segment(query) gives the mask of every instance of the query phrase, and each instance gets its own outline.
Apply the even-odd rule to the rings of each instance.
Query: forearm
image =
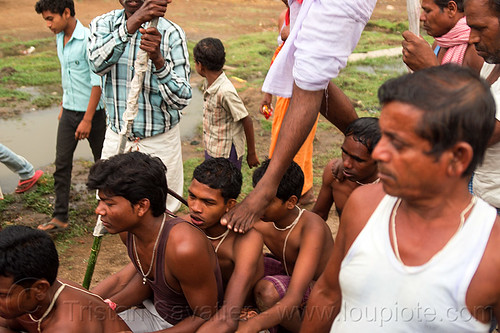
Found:
[[[248,117],[243,118],[242,121],[247,143],[247,150],[248,154],[254,154],[256,153],[255,149],[255,145],[254,130],[253,123],[249,115]]]
[[[91,90],[91,92],[89,102],[83,120],[89,121],[91,122],[95,113],[97,107],[99,103],[101,95],[101,87],[99,86],[93,86]]]
[[[306,306],[306,310],[303,319],[300,332],[303,333],[314,333],[329,332],[335,318],[339,312],[341,300],[339,295],[323,288],[317,283],[312,291]]]
[[[292,297],[285,295],[285,297],[269,309],[261,313],[257,316],[248,320],[249,324],[260,331],[266,329],[282,324],[284,321],[289,320],[298,314],[298,310],[301,302],[302,297]]]

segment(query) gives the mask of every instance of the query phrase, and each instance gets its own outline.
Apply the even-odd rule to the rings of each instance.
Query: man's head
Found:
[[[58,255],[54,244],[51,239],[45,232],[23,226],[12,226],[0,231],[0,296],[0,311],[0,316],[6,318],[14,318],[26,313],[38,305],[35,294],[41,291],[45,292],[49,286],[53,284],[56,279],[59,265]]]
[[[225,51],[224,47],[222,43],[218,38],[208,38],[200,40],[195,46],[193,50],[193,55],[195,62],[196,71],[201,75],[203,75],[202,73],[203,69],[216,72],[221,71],[224,65],[225,61]]]
[[[212,158],[205,161],[195,168],[193,174],[193,178],[188,190],[188,202],[191,219],[193,223],[203,228],[207,228],[219,223],[222,216],[236,204],[236,200],[240,193],[242,184],[242,175],[239,169],[231,163],[228,159],[222,158]]]
[[[102,219],[108,223],[112,223],[104,215],[109,215],[108,217],[123,218],[117,214],[125,213],[121,209],[131,209],[131,212],[136,213],[138,209],[151,210],[152,216],[157,217],[161,215],[165,212],[167,191],[166,168],[160,159],[137,151],[124,154],[119,154],[104,160],[100,160],[91,167],[88,178],[87,187],[92,190],[98,190],[101,201],[96,211],[103,216]],[[117,204],[124,200],[127,202],[127,207],[121,207]],[[110,228],[105,225],[111,233]]]
[[[423,23],[423,26],[427,33],[429,35],[433,37],[439,37],[447,33],[455,26],[459,19],[463,17],[463,0],[422,0],[422,9],[420,19]]]
[[[48,28],[53,32],[57,34],[65,29],[70,19],[74,18],[75,14],[74,4],[73,0],[39,0],[35,5],[35,9],[37,13],[42,15],[42,16],[46,22]]]
[[[133,14],[144,4],[145,0],[119,0],[120,4],[124,7],[126,17],[128,18]],[[173,1],[171,0],[165,0],[166,3],[169,4]]]
[[[477,52],[487,63],[496,64],[500,64],[500,0],[465,0],[465,11],[467,22],[471,29],[471,32],[469,42],[474,44]]]
[[[379,140],[381,136],[377,118],[369,117],[363,117],[354,121],[346,127],[345,139],[341,148],[344,171],[343,172],[347,179],[364,183],[377,174],[377,166],[375,161],[371,156],[373,149]]]
[[[378,93],[382,108],[380,123],[382,137],[372,153],[373,158],[378,162],[379,173],[386,192],[393,195],[408,193],[427,191],[432,192],[433,188],[438,189],[445,178],[455,181],[461,178],[467,180],[478,163],[483,160],[484,154],[495,123],[495,103],[487,83],[470,70],[456,65],[449,64],[425,69],[388,81],[381,86]]]

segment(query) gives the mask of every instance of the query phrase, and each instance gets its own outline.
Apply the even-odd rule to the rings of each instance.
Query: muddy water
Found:
[[[36,168],[42,168],[54,162],[55,156],[56,137],[57,127],[57,118],[60,107],[53,107],[48,109],[32,112],[24,113],[17,118],[6,120],[0,120],[0,142],[8,147],[18,154],[23,156],[29,160]],[[201,90],[193,89],[193,97],[189,106],[184,109],[183,116],[180,124],[181,140],[189,140],[195,133],[202,120],[203,98]],[[10,193],[14,191],[18,181],[18,175],[12,172],[4,165],[0,162],[0,185],[4,193]],[[92,160],[92,154],[87,141],[81,141],[78,146],[75,152],[74,158]]]

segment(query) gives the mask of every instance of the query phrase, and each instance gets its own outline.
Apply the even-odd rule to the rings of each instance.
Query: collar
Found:
[[[224,70],[211,85],[206,89],[205,93],[211,95],[216,93],[224,81],[228,80],[226,76]]]

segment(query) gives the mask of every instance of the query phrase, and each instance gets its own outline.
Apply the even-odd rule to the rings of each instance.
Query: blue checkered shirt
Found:
[[[157,27],[162,36],[160,48],[165,60],[165,66],[159,69],[155,68],[153,63],[149,59],[142,90],[139,97],[139,112],[133,123],[131,138],[145,138],[164,133],[174,126],[179,122],[182,109],[189,104],[192,94],[189,82],[190,67],[185,35],[182,29],[177,25],[161,17]],[[137,31],[132,35],[128,33],[126,26],[126,19],[124,10],[115,10],[95,18],[90,24],[89,57],[91,67],[96,74],[103,76],[103,89],[108,117],[108,125],[114,132],[119,133],[123,125],[122,116],[126,109],[126,101],[131,82],[134,75],[134,60],[140,45],[141,34]]]

